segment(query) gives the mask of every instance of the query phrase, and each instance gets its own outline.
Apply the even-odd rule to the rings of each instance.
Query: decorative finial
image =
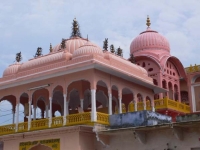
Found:
[[[35,55],[34,58],[38,57],[42,55],[42,48],[40,47],[38,47]]]
[[[130,54],[130,58],[128,59],[131,63],[136,64],[135,58],[133,54]]]
[[[65,39],[63,38],[61,42],[61,49],[65,49],[66,48]]]
[[[77,23],[76,18],[74,18],[72,25],[72,32],[70,37],[72,38],[73,37],[81,37],[81,34],[79,28],[78,21]]]
[[[113,44],[111,44],[110,47],[110,51],[111,53],[115,53],[115,49]]]
[[[87,42],[88,40],[88,33],[87,35]]]
[[[20,62],[22,59],[21,52],[20,52],[16,54],[16,62]]]
[[[147,18],[146,22],[147,20],[146,24],[148,27],[149,29],[150,25],[151,25],[149,16],[147,14]]]
[[[53,51],[51,43],[50,42],[50,47],[49,51],[52,52]]]
[[[107,51],[108,49],[108,38],[105,38],[105,41],[103,43],[103,49]]]
[[[118,56],[124,57],[123,56],[123,51],[120,47],[116,50],[118,51],[116,52]]]

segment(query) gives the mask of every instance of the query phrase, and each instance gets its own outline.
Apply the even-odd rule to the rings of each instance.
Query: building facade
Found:
[[[130,53],[134,58],[136,62],[130,62],[130,59],[125,59],[117,54],[108,51],[106,47],[101,48],[87,39],[81,37],[77,20],[73,20],[72,36],[68,39],[62,39],[61,43],[52,48],[51,44],[49,54],[41,55],[41,48],[39,48],[34,58],[24,63],[20,62],[21,53],[16,54],[16,63],[12,64],[3,72],[3,76],[0,80],[0,101],[8,101],[12,106],[13,120],[12,124],[0,126],[0,134],[1,148],[4,150],[16,149],[25,150],[60,150],[68,149],[81,150],[91,150],[110,149],[114,150],[127,149],[135,149],[139,150],[152,149],[166,149],[171,146],[175,149],[180,149],[197,148],[199,145],[199,134],[198,121],[190,125],[181,122],[177,123],[177,117],[192,113],[197,113],[200,108],[200,69],[197,65],[184,68],[179,59],[170,55],[170,45],[166,38],[150,28],[150,21],[147,17],[147,29],[134,39],[130,46]],[[108,117],[115,114],[119,115],[138,111],[146,111],[157,112],[161,114],[170,116],[172,119],[171,123],[150,127],[137,127],[122,129],[109,129],[110,123]],[[23,106],[23,122],[19,121],[20,104]],[[41,114],[39,117],[36,112],[39,108]],[[60,113],[60,117],[55,115],[56,111]],[[160,139],[159,144],[153,144]],[[194,116],[194,120],[199,116]]]

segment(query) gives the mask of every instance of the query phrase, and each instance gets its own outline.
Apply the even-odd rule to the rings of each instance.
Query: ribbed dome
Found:
[[[132,41],[130,48],[130,52],[133,53],[138,52],[142,50],[146,50],[151,49],[149,50],[154,50],[158,49],[159,50],[163,50],[169,52],[170,52],[170,47],[169,43],[165,37],[161,35],[156,31],[152,30],[149,28],[147,28],[147,30],[143,32]]]
[[[66,48],[64,49],[66,50],[72,54],[73,54],[73,52],[81,46],[85,44],[87,41],[87,39],[84,39],[77,36],[78,37],[73,37],[69,39],[66,40],[65,43]],[[53,53],[54,52],[58,51],[63,49],[61,49],[61,44],[56,45],[53,49]]]
[[[70,59],[72,54],[64,51],[60,51],[62,52],[51,53],[47,55],[42,56],[37,58],[32,59],[27,62],[23,63],[20,68],[20,72],[22,70],[27,70],[32,69],[39,66],[42,66],[55,63],[61,61],[69,60]]]
[[[103,52],[101,48],[94,44],[88,41],[88,42],[76,50],[75,50],[73,54],[73,58],[76,57],[84,55],[93,54],[97,54],[101,56],[103,56]]]
[[[3,73],[3,77],[11,75],[15,75],[13,74],[17,73],[18,70],[21,65],[20,63],[16,63],[9,66],[9,67],[5,69]]]

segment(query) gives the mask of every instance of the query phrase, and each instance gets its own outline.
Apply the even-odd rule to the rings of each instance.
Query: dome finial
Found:
[[[72,38],[73,37],[81,37],[81,34],[79,29],[79,25],[76,19],[76,18],[73,19],[72,28],[72,32],[70,37]]]
[[[53,51],[51,42],[50,44],[50,48],[49,51],[52,52]]]
[[[148,27],[149,28],[151,24],[150,19],[148,14],[147,17],[146,24]]]

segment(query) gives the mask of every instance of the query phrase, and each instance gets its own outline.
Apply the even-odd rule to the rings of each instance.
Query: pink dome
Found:
[[[18,70],[21,65],[20,63],[16,63],[9,66],[9,67],[5,69],[3,73],[3,77],[11,75],[13,75],[18,72]]]
[[[149,28],[147,28],[147,30],[143,32],[132,41],[130,48],[130,52],[133,53],[138,52],[144,50],[156,50],[154,49],[163,50],[169,52],[170,52],[170,47],[169,43],[165,37],[161,35],[156,31],[152,30]]]
[[[66,47],[65,50],[66,50],[72,54],[73,54],[73,52],[81,46],[85,44],[87,41],[87,39],[84,39],[77,36],[78,37],[73,37],[69,39],[68,38],[65,42]],[[53,53],[54,52],[62,50],[61,48],[61,44],[56,45],[53,49]]]
[[[75,50],[73,54],[73,58],[75,57],[91,54],[96,54],[102,56],[103,56],[103,52],[101,48],[98,46],[88,41],[88,42],[76,50]]]

